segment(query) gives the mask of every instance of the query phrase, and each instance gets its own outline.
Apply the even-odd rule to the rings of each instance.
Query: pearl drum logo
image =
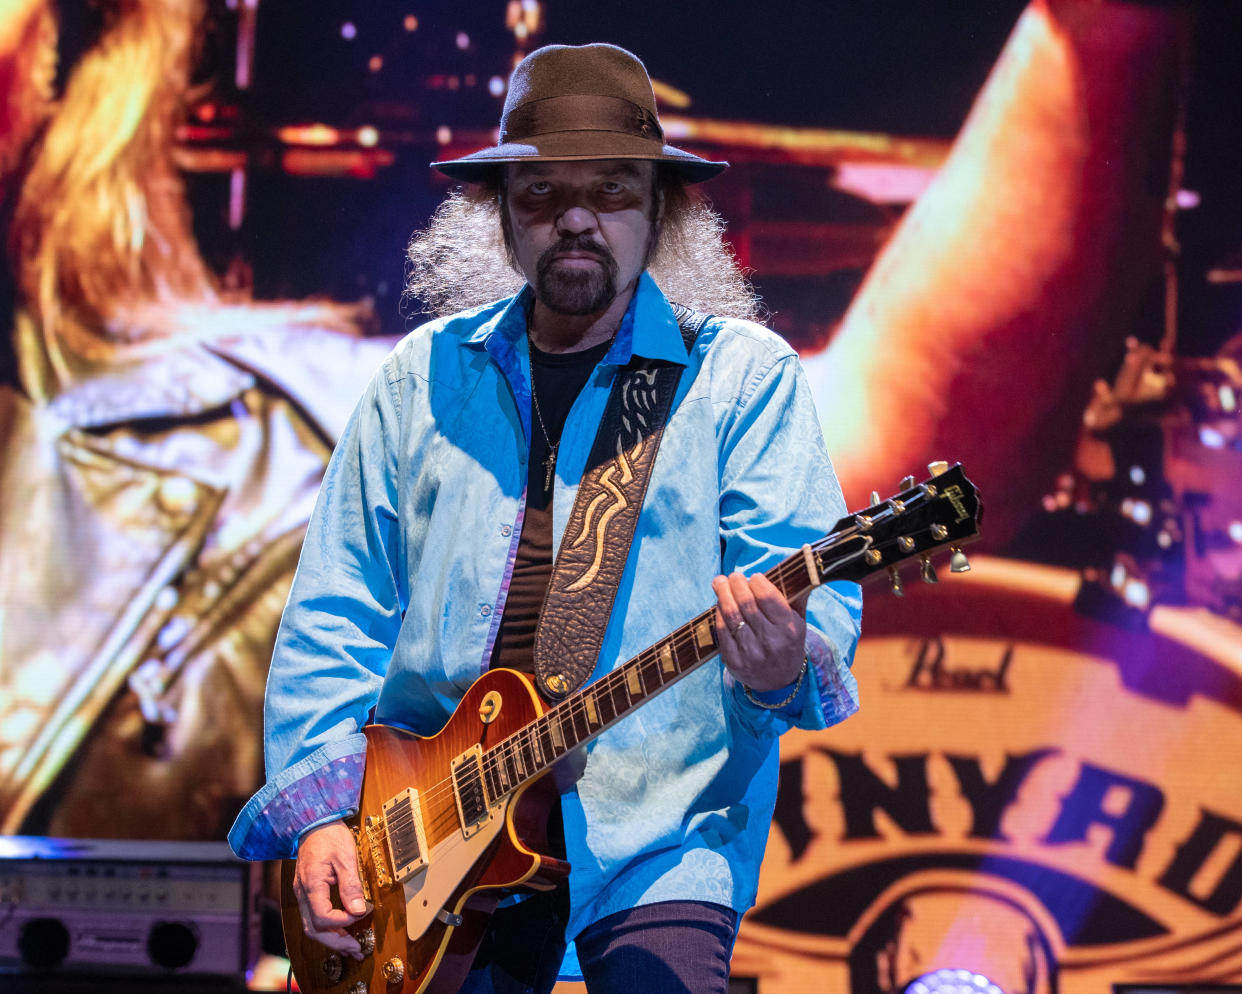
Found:
[[[1153,614],[1153,631],[1129,632],[1078,617],[1071,608],[1076,576],[1047,568],[983,560],[972,574],[936,588],[919,585],[900,610],[875,595],[867,603],[869,625],[855,665],[863,698],[862,712],[828,733],[792,733],[783,744],[780,791],[757,908],[745,920],[734,961],[735,974],[757,976],[760,992],[820,989],[921,994],[946,987],[1003,993],[1111,992],[1115,983],[1166,986],[1242,983],[1242,631],[1218,618],[1192,612]]]

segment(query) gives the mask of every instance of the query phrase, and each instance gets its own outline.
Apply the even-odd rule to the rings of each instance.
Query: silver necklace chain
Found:
[[[532,364],[531,387],[531,393],[534,410],[542,433],[549,451],[544,461],[545,474],[544,493],[550,490],[556,462],[557,452],[560,442],[552,443],[539,407],[535,385],[534,369]]]

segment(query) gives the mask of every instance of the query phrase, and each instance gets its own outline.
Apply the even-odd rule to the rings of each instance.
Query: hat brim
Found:
[[[609,159],[638,159],[666,163],[674,167],[685,182],[692,183],[702,182],[723,172],[728,166],[728,162],[707,160],[670,145],[659,145],[648,140],[610,133],[603,142],[594,134],[591,141],[584,142],[582,132],[562,132],[540,135],[538,145],[510,142],[486,148],[459,159],[432,162],[431,166],[451,178],[472,183],[486,182],[493,178],[497,167],[510,163],[541,161],[575,161]],[[596,148],[584,153],[583,148],[588,144]]]

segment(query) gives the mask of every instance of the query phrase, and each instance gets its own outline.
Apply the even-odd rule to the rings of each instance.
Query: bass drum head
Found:
[[[780,790],[756,907],[745,919],[734,956],[734,976],[757,978],[759,991],[832,990],[929,993],[941,990],[1044,994],[1059,991],[1111,994],[1115,984],[1186,986],[1242,982],[1242,628],[1203,610],[1156,607],[1142,629],[1083,614],[1088,597],[1077,572],[1007,560],[975,556],[973,570],[933,585],[910,582],[902,599],[875,585],[865,599],[863,639],[853,668],[860,685],[862,711],[826,733],[792,732],[783,739]]]

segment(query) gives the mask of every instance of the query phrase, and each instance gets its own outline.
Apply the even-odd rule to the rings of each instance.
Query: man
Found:
[[[487,235],[456,222],[488,217],[526,285],[517,295],[439,319],[413,332],[392,353],[364,396],[329,466],[277,642],[267,695],[268,784],[244,809],[229,838],[237,852],[252,859],[297,855],[295,886],[307,934],[342,954],[360,953],[347,927],[365,912],[352,836],[340,819],[356,810],[365,744],[358,730],[370,718],[430,735],[442,726],[469,685],[492,665],[544,672],[542,611],[552,617],[553,555],[571,543],[567,521],[604,461],[592,453],[597,428],[612,415],[611,385],[633,361],[676,387],[627,551],[623,545],[593,674],[599,677],[717,602],[714,631],[725,666],[702,666],[574,755],[574,771],[558,771],[565,852],[573,867],[566,891],[521,901],[496,913],[466,990],[550,990],[570,938],[590,990],[724,991],[738,918],[753,901],[775,795],[778,734],[793,726],[826,727],[856,710],[856,688],[848,669],[858,635],[860,600],[854,584],[831,584],[792,605],[761,573],[830,530],[844,508],[796,356],[778,337],[746,319],[678,317],[648,270],[697,254],[715,260],[680,282],[694,290],[722,259],[718,229],[683,189],[726,168],[663,144],[649,78],[634,55],[609,45],[540,48],[516,68],[504,109],[499,145],[437,167],[483,192],[455,199],[412,254],[418,259],[451,265],[441,249],[456,238],[465,257],[488,249]],[[612,507],[601,519],[600,557],[617,553]],[[706,230],[711,246],[685,245]]]

